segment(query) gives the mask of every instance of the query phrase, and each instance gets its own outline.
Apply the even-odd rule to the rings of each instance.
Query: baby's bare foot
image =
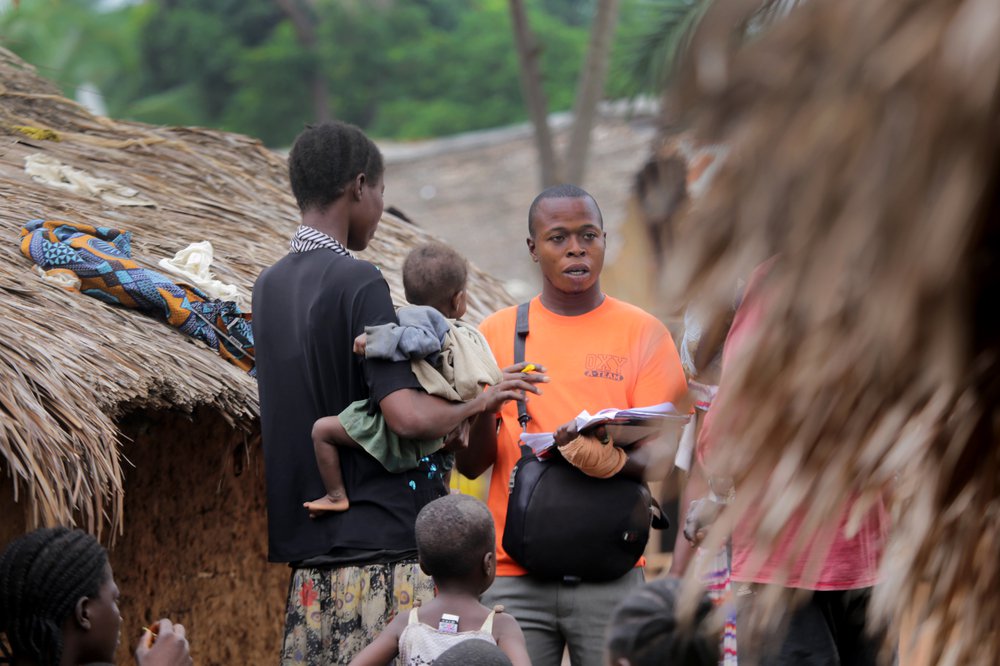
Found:
[[[303,505],[309,512],[310,517],[315,518],[327,512],[341,512],[346,511],[349,507],[349,501],[346,495],[339,495],[328,494],[313,501],[303,503]]]

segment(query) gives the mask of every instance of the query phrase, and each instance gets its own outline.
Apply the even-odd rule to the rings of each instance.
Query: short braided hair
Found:
[[[493,519],[485,504],[470,495],[450,494],[434,500],[423,507],[416,518],[415,531],[419,560],[426,573],[438,580],[461,580],[475,573],[482,564],[484,555],[495,550],[495,531]]]
[[[41,666],[57,666],[62,656],[62,631],[64,622],[72,614],[77,601],[82,597],[95,597],[105,581],[105,568],[108,563],[107,552],[93,536],[81,530],[60,527],[39,529],[13,540],[0,555],[0,633],[6,636],[15,657],[33,661]]]
[[[382,156],[374,142],[358,127],[347,123],[332,121],[309,126],[296,138],[288,159],[290,184],[300,210],[304,212],[311,209],[323,210],[345,193],[348,185],[362,172],[372,186],[383,176],[384,168]]]
[[[451,247],[441,242],[432,241],[416,247],[407,255],[402,268],[402,277],[406,299],[411,304],[435,307],[440,310],[447,305],[455,294],[466,288],[468,273],[468,261]]]

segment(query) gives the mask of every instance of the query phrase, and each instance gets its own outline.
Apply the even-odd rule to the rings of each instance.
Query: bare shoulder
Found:
[[[494,627],[497,635],[515,633],[520,634],[521,630],[519,625],[513,616],[502,610],[498,610],[494,617]]]
[[[385,633],[389,633],[398,637],[409,622],[410,613],[409,609],[404,611],[400,611],[386,627],[384,631]]]

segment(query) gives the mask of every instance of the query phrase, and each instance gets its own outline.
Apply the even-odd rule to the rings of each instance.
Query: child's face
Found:
[[[96,596],[87,600],[87,618],[90,623],[86,644],[83,649],[87,654],[83,655],[86,661],[92,661],[112,663],[120,640],[121,618],[118,606],[119,593],[110,565],[106,565],[103,581]]]

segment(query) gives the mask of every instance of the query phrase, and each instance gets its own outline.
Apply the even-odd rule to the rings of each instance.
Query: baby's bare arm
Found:
[[[525,639],[522,631],[515,619],[511,615],[504,613],[497,613],[494,617],[494,634],[497,644],[511,661],[513,666],[531,666],[531,660],[528,654]]]
[[[395,658],[398,654],[399,637],[408,620],[409,611],[401,611],[379,636],[351,661],[349,666],[383,666]]]
[[[353,344],[353,353],[360,356],[364,357],[366,354],[366,349],[367,333],[362,333],[356,337]]]

